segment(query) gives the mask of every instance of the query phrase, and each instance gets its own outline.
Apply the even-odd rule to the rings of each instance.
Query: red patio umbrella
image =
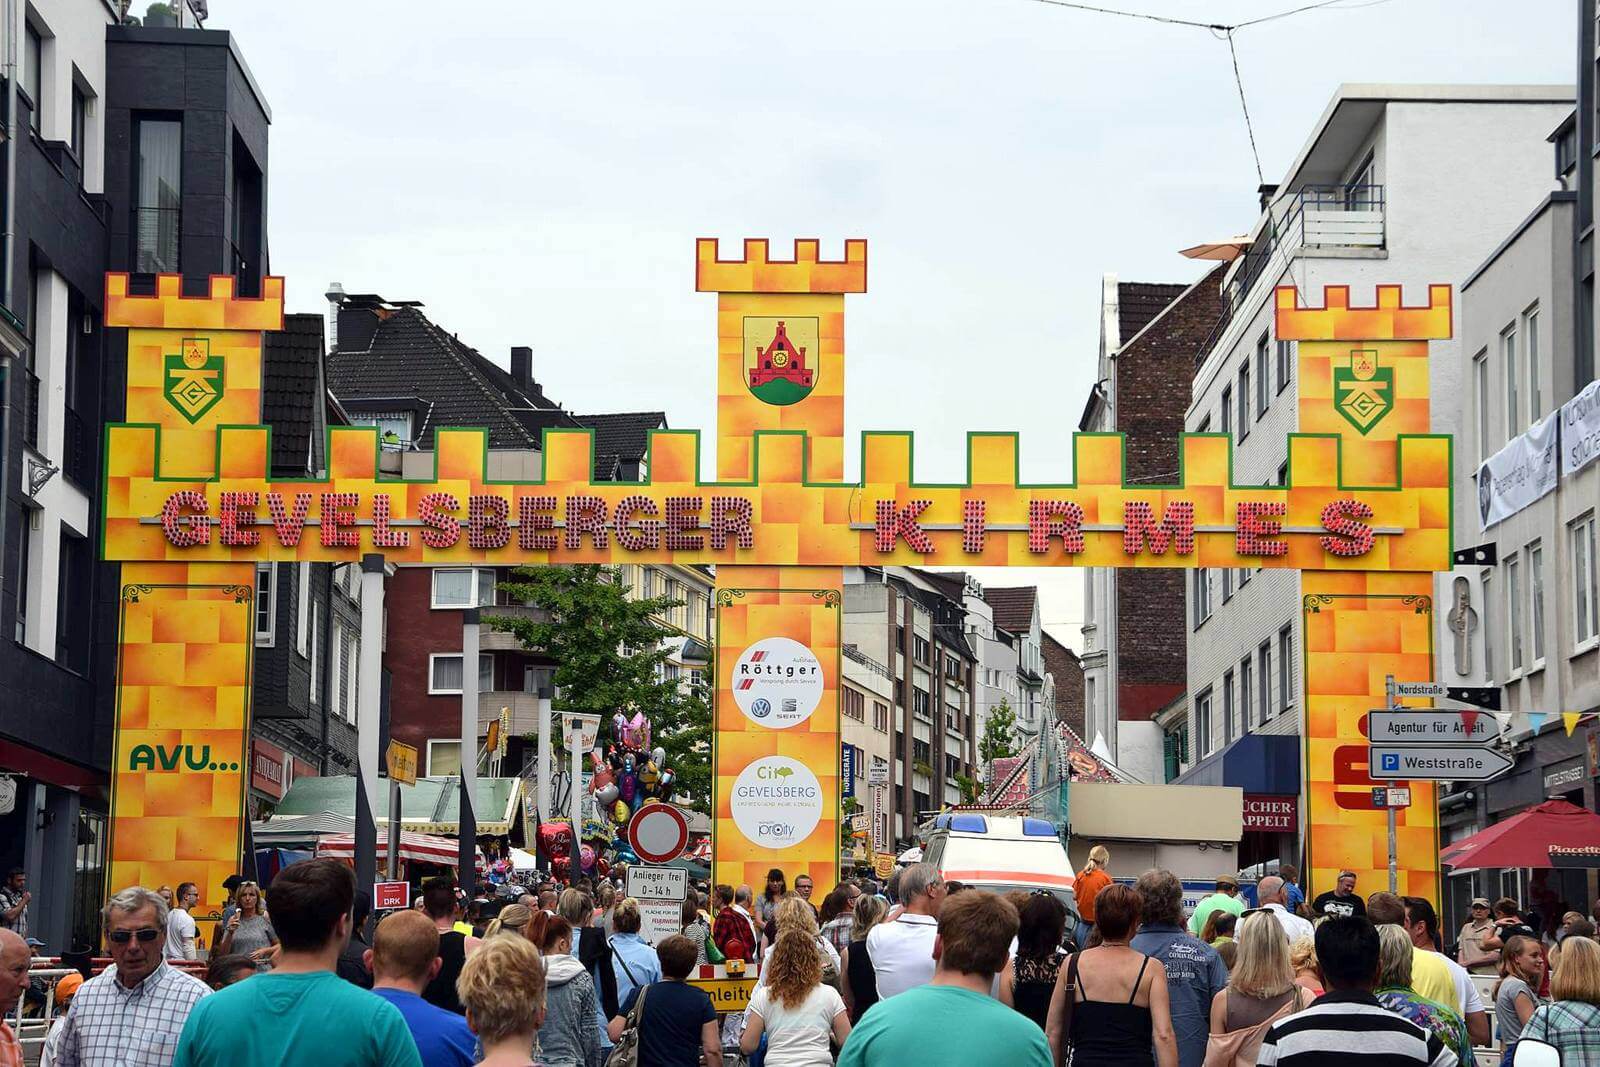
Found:
[[[1451,845],[1441,851],[1441,862],[1455,869],[1506,868],[1548,869],[1552,867],[1548,852],[1550,845],[1573,847],[1600,846],[1600,815],[1563,800],[1548,800]]]

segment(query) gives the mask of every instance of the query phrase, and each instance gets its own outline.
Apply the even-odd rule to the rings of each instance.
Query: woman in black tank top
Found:
[[[1000,977],[998,994],[1001,1001],[1032,1019],[1042,1030],[1046,1027],[1049,1007],[1067,953],[1061,948],[1066,929],[1067,913],[1064,904],[1046,889],[1031,893],[1019,910],[1019,925],[1016,954],[1007,964]]]

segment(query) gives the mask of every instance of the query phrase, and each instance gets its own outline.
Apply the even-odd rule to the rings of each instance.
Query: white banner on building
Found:
[[[1561,435],[1562,475],[1573,475],[1600,456],[1600,381],[1594,381],[1560,409]]]
[[[1486,529],[1520,511],[1553,490],[1557,482],[1557,430],[1560,412],[1555,412],[1513,440],[1480,467],[1478,473],[1478,496],[1481,527]]]

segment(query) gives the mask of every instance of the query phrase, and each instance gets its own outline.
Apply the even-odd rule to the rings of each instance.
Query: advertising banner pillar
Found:
[[[1410,558],[1397,549],[1387,571],[1306,569],[1302,573],[1302,673],[1305,698],[1306,884],[1308,897],[1332,888],[1341,869],[1354,871],[1361,895],[1388,887],[1386,813],[1373,804],[1372,787],[1407,783],[1375,780],[1368,775],[1366,713],[1385,704],[1385,676],[1409,682],[1433,679],[1433,556]],[[1430,286],[1427,306],[1403,307],[1400,286],[1378,285],[1375,307],[1350,307],[1348,286],[1327,286],[1321,308],[1300,308],[1293,287],[1276,292],[1276,335],[1280,342],[1298,341],[1299,436],[1291,441],[1291,495],[1327,484],[1363,486],[1400,485],[1405,467],[1409,506],[1419,519],[1448,524],[1451,466],[1447,449],[1428,470],[1407,452],[1408,439],[1430,434],[1429,341],[1451,337],[1452,303],[1449,286]],[[1412,781],[1412,805],[1397,815],[1398,893],[1438,900],[1440,886],[1437,800],[1434,782]],[[1319,465],[1310,456],[1313,436],[1336,440]]]
[[[844,577],[842,568],[721,565],[716,574],[713,881],[762,889],[768,869],[781,868],[789,884],[802,872],[812,878],[818,900],[836,885],[840,836],[839,703]],[[715,239],[697,243],[696,290],[718,293],[718,480],[759,483],[749,523],[798,547],[824,523],[806,502],[803,484],[843,481],[844,411],[844,295],[866,289],[866,241],[848,240],[843,261],[821,261],[817,240],[796,240],[793,261],[772,260],[766,240],[746,240],[741,260],[720,260]],[[756,431],[798,431],[796,438],[757,441]]]

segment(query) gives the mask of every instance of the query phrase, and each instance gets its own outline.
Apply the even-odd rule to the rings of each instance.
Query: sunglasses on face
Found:
[[[162,935],[161,931],[146,927],[135,931],[125,930],[116,930],[108,933],[108,940],[117,944],[127,944],[136,937],[142,943],[149,943],[154,941]]]

